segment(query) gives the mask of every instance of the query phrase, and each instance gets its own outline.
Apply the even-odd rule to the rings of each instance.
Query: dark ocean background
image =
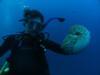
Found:
[[[77,24],[83,25],[87,27],[91,34],[91,38],[90,43],[87,48],[85,48],[83,52],[77,55],[71,55],[69,56],[65,55],[61,55],[48,50],[46,54],[49,65],[51,75],[100,75],[100,0],[0,0],[0,43],[1,45],[3,41],[2,37],[6,35],[13,34],[24,30],[23,24],[17,21],[22,18],[23,12],[23,7],[26,6],[30,7],[30,8],[39,10],[44,16],[46,22],[49,18],[56,17],[65,17],[66,19],[67,20],[63,23],[60,23],[56,21],[51,22],[47,27],[45,30],[45,31],[50,33],[50,39],[51,39],[61,44],[64,38],[67,34],[68,30],[72,25]],[[0,58],[0,67],[3,64],[7,56],[9,56],[9,52],[8,51],[5,55]]]

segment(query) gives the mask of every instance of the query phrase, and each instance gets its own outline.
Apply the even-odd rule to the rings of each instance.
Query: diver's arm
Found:
[[[44,43],[44,44],[46,48],[51,50],[57,53],[63,54],[66,55],[66,51],[65,53],[64,50],[61,46],[61,45],[51,40],[46,40]]]
[[[7,37],[9,38],[6,38],[2,45],[0,47],[0,57],[9,49],[10,49],[12,45],[11,44],[13,40],[11,37]]]

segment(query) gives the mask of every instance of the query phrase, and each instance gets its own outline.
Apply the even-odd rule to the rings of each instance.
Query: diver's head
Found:
[[[18,21],[23,21],[25,28],[25,32],[30,33],[34,33],[32,32],[39,33],[42,31],[43,31],[43,30],[48,24],[54,20],[58,20],[60,22],[64,22],[65,20],[65,18],[58,17],[50,18],[45,24],[44,21],[44,17],[43,16],[39,11],[35,10],[30,10],[29,8],[25,8],[24,11],[24,16],[23,14],[24,18]]]
[[[23,19],[19,21],[23,21],[25,28],[25,32],[30,33],[34,33],[32,32],[38,33],[42,31],[44,21],[44,17],[43,16],[39,11],[35,10],[25,9],[24,12],[24,19]]]

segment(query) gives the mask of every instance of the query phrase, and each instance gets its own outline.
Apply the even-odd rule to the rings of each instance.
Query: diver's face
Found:
[[[25,23],[25,32],[28,33],[39,32],[38,28],[41,23],[41,20],[38,18],[34,18],[36,19],[28,19],[28,21],[29,22]]]

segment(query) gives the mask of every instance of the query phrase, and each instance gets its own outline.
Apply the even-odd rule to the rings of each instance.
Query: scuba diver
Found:
[[[53,18],[49,19],[45,24],[44,22],[44,18],[43,16],[39,11],[35,10],[25,9],[24,12],[24,18],[18,21],[23,22],[24,28],[25,26],[25,31],[17,34],[5,36],[4,39],[5,39],[3,44],[0,47],[0,57],[6,52],[10,49],[11,51],[10,57],[9,57],[4,65],[1,69],[1,73],[0,75],[50,75],[49,72],[48,64],[46,59],[45,54],[46,49],[49,49],[55,52],[62,54],[66,54],[67,53],[63,51],[63,48],[61,48],[61,45],[49,39],[49,35],[48,33],[44,33],[43,31],[45,28],[51,21],[56,20],[61,21],[59,22],[64,22],[65,19],[63,18]]]
[[[49,23],[53,21],[54,20],[58,20],[60,22],[64,22],[65,20],[65,19],[61,17],[53,18],[49,19],[48,21],[44,23],[44,17],[39,11],[35,10],[28,9],[24,9],[24,18],[19,20],[21,22],[22,22],[25,28],[26,29],[22,32],[16,34],[5,36],[4,37],[4,41],[2,45],[0,47],[0,58],[6,52],[10,49],[11,50],[11,54],[10,55],[7,59],[3,66],[0,70],[0,75],[50,75],[49,70],[49,69],[45,54],[46,50],[46,49],[50,49],[50,50],[60,54],[67,55],[71,55],[80,53],[82,50],[82,49],[86,47],[90,40],[90,31],[89,33],[88,29],[81,25],[78,25],[72,26],[68,34],[64,39],[62,44],[57,43],[53,41],[49,38],[49,34],[43,31]]]

